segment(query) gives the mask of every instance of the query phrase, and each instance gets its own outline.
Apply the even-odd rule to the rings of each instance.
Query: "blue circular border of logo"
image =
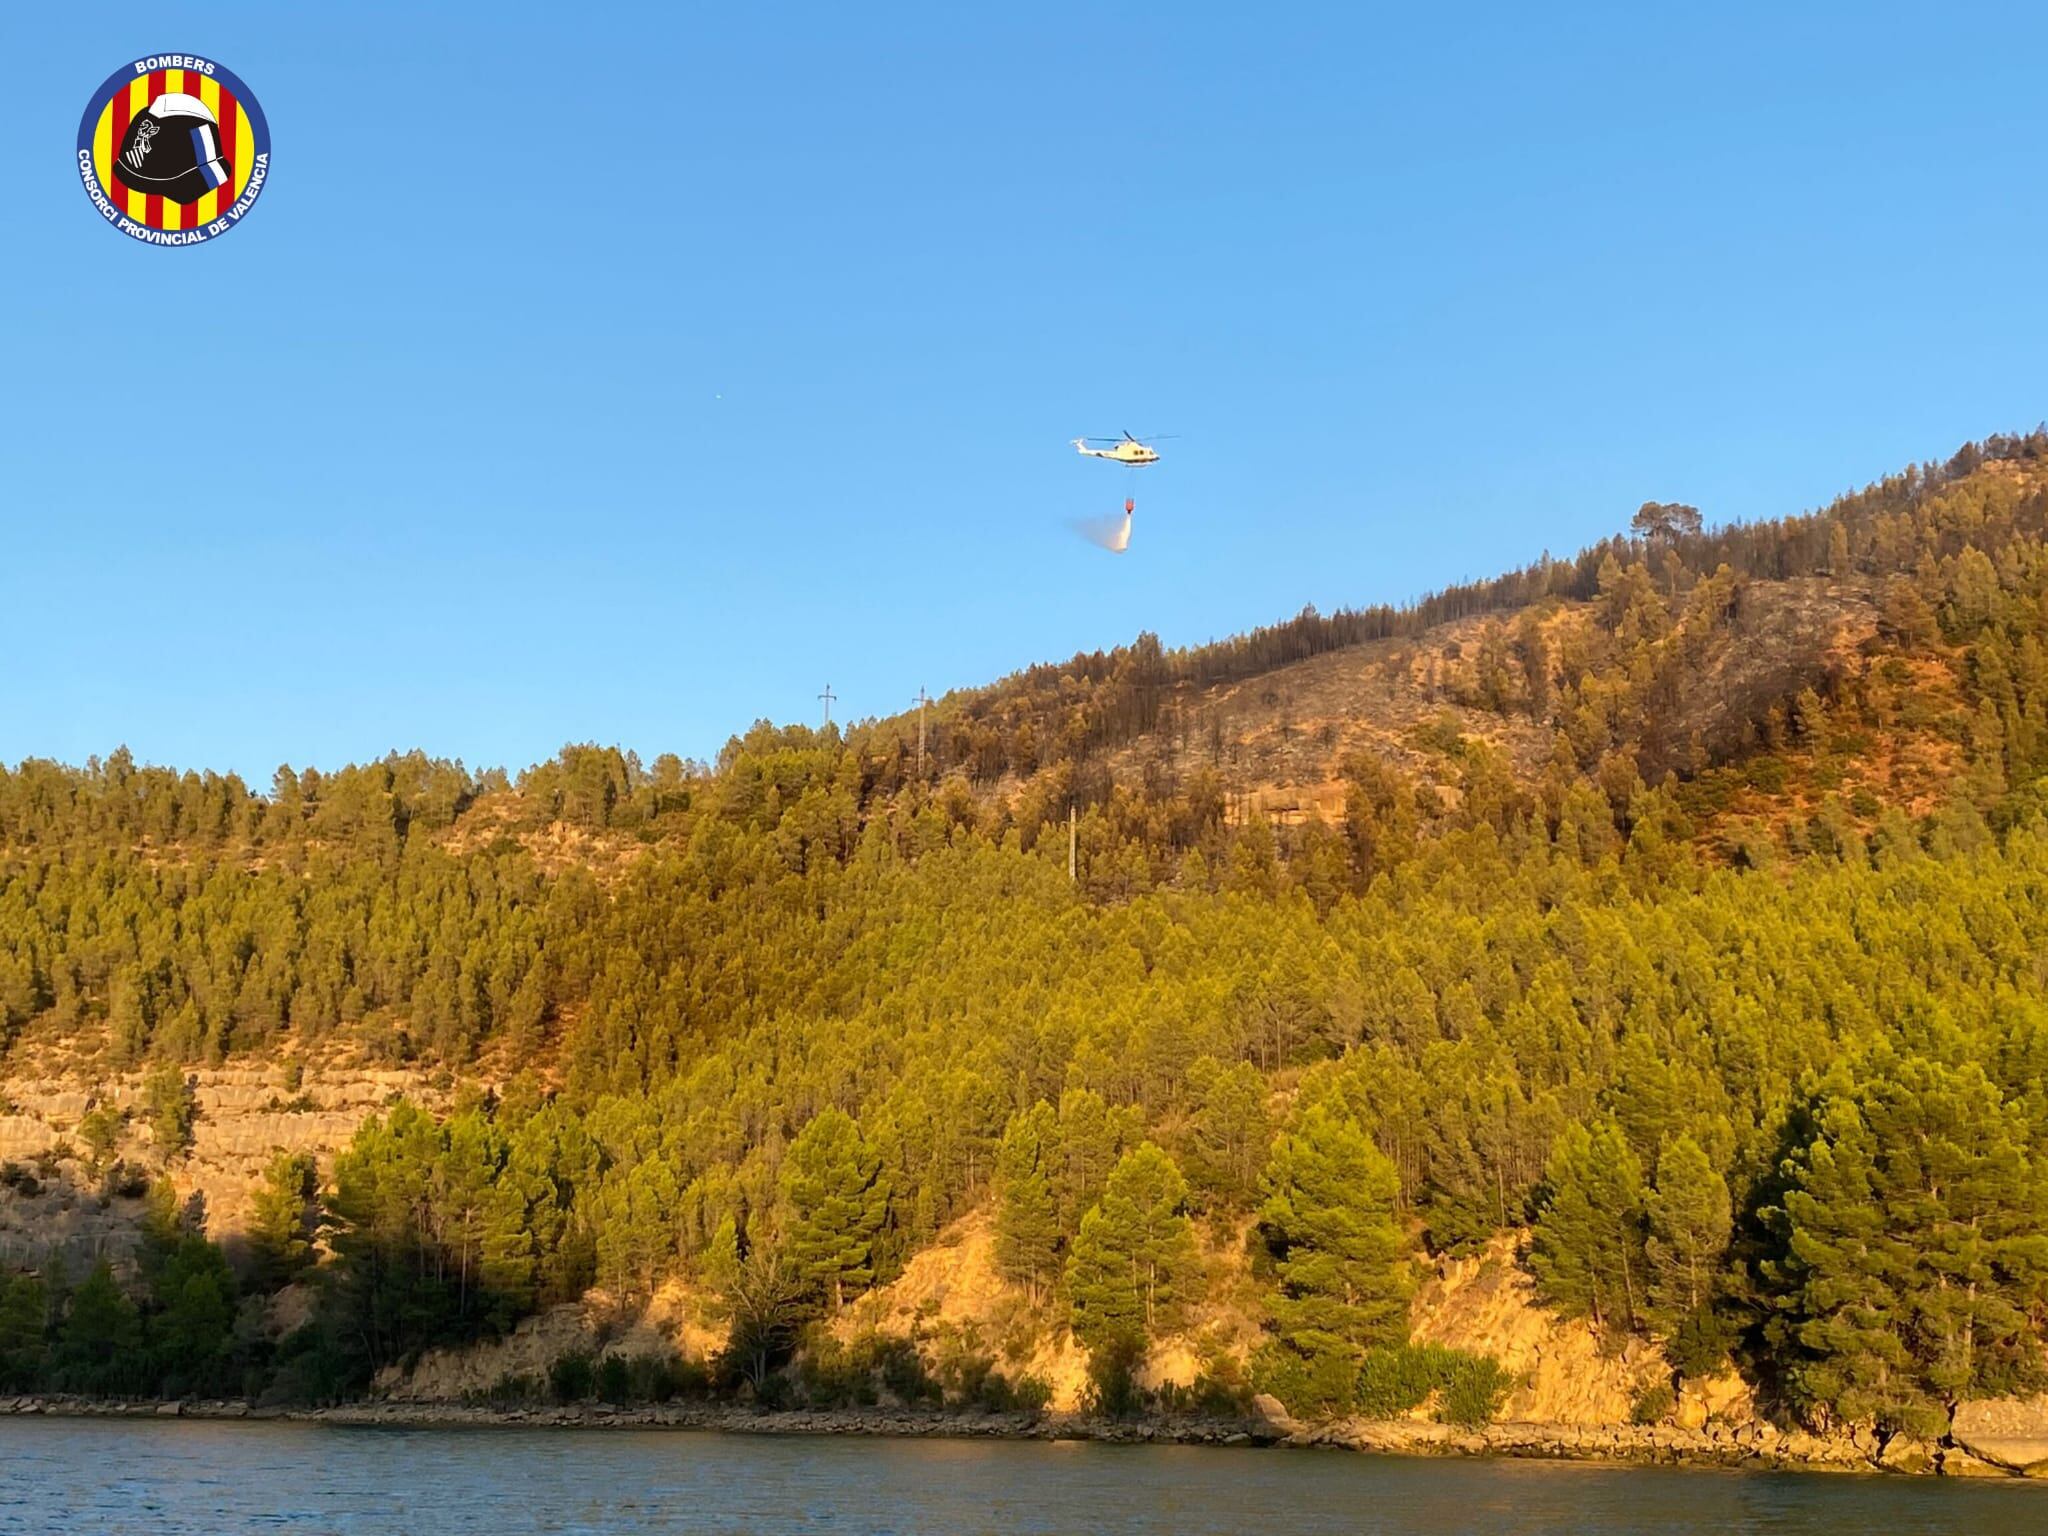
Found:
[[[110,75],[92,95],[80,123],[77,147],[81,180],[95,210],[117,232],[150,246],[185,246],[206,243],[234,229],[253,208],[267,182],[271,144],[263,108],[241,79],[217,60],[201,54],[145,54]],[[230,90],[251,126],[256,166],[250,185],[235,203],[202,229],[171,231],[156,230],[135,224],[124,210],[116,208],[101,189],[93,158],[93,140],[101,112],[116,90],[127,88],[140,73],[136,67],[154,58],[189,58],[211,67],[210,76]]]

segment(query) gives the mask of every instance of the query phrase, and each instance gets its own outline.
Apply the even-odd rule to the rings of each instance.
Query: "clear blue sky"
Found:
[[[755,717],[813,718],[828,680],[855,717],[1154,629],[1171,645],[1218,637],[1298,610],[1401,598],[1603,536],[1645,498],[1691,500],[1715,521],[1793,512],[1906,463],[2048,416],[2046,13],[2036,4],[1651,7],[734,5],[158,4],[10,8],[12,195],[0,256],[0,760],[107,752],[267,778],[278,761],[329,765],[408,747],[516,769],[575,739],[704,756]],[[214,55],[254,88],[274,134],[272,179],[245,227],[194,250],[147,249],[102,227],[72,174],[73,133],[88,93],[127,58],[159,50]],[[1164,465],[1136,474],[1137,539],[1121,559],[1076,540],[1067,522],[1117,507],[1127,474],[1072,454],[1072,435],[1177,432]]]

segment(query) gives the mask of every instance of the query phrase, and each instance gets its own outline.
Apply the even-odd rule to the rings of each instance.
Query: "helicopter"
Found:
[[[1126,430],[1120,438],[1101,437],[1073,439],[1074,445],[1079,453],[1134,467],[1152,464],[1159,461],[1160,455],[1156,449],[1141,441]]]

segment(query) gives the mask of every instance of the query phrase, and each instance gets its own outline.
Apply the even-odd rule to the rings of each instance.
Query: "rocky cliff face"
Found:
[[[1007,1376],[1034,1375],[1051,1387],[1051,1407],[1059,1413],[1078,1410],[1087,1385],[1086,1356],[1066,1331],[1045,1329],[1032,1315],[1026,1297],[997,1270],[992,1215],[985,1210],[973,1213],[950,1226],[935,1244],[916,1255],[893,1282],[860,1299],[839,1321],[836,1331],[846,1340],[866,1330],[917,1340],[928,1357],[952,1348],[995,1357]]]
[[[305,1069],[294,1085],[288,1070],[275,1064],[194,1069],[188,1075],[195,1111],[190,1149],[182,1152],[157,1146],[146,1122],[142,1073],[113,1075],[87,1083],[59,1070],[12,1064],[0,1087],[0,1252],[0,1263],[38,1265],[58,1257],[73,1274],[102,1256],[118,1258],[133,1247],[144,1184],[157,1174],[167,1174],[182,1199],[198,1196],[208,1234],[231,1245],[247,1223],[253,1197],[271,1160],[281,1151],[311,1152],[324,1175],[363,1119],[402,1093],[432,1106],[446,1099],[421,1073],[343,1066]],[[125,1114],[117,1139],[104,1157],[91,1158],[81,1127],[88,1114],[108,1104]]]
[[[677,1282],[670,1282],[644,1303],[626,1304],[602,1291],[591,1291],[579,1302],[559,1305],[521,1321],[508,1335],[466,1347],[429,1349],[411,1364],[387,1367],[373,1382],[373,1392],[394,1403],[439,1404],[474,1399],[519,1376],[544,1383],[554,1364],[566,1356],[583,1355],[595,1360],[614,1355],[626,1358],[675,1356],[706,1363],[724,1346],[725,1332],[707,1317],[706,1297]]]
[[[1539,1303],[1530,1274],[1518,1262],[1519,1237],[1502,1233],[1475,1257],[1442,1260],[1417,1295],[1411,1320],[1415,1339],[1492,1357],[1520,1383],[1503,1405],[1505,1420],[1581,1426],[1628,1423],[1637,1400],[1647,1389],[1673,1381],[1672,1367],[1656,1346],[1634,1339],[1617,1351],[1606,1347],[1586,1321],[1562,1319]],[[1748,1387],[1733,1375],[1685,1385],[1677,1413],[1680,1424],[1701,1428],[1711,1419],[1733,1424],[1753,1423],[1756,1409]]]

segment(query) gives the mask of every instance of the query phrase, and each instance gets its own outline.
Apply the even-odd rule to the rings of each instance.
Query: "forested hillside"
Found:
[[[1000,1261],[1038,1331],[1072,1329],[1107,1407],[1129,1401],[1132,1365],[1201,1310],[1216,1249],[1248,1254],[1254,1346],[1207,1361],[1203,1392],[1273,1391],[1298,1412],[1491,1411],[1486,1365],[1407,1345],[1417,1262],[1520,1231],[1542,1295],[1613,1339],[1656,1339],[1682,1374],[1734,1367],[1805,1421],[1937,1433],[1957,1401],[2037,1388],[2048,1368],[2048,435],[1992,440],[1796,519],[1699,533],[1646,514],[1646,533],[1403,608],[1309,615],[1238,640],[1169,654],[1150,639],[939,701],[920,765],[915,716],[822,731],[757,724],[707,765],[578,746],[512,780],[415,754],[328,773],[280,768],[271,786],[108,759],[0,771],[0,1063],[151,1074],[154,1167],[117,1160],[119,1124],[4,1180],[136,1185],[178,1167],[183,1067],[202,1062],[359,1060],[445,1074],[452,1112],[391,1105],[329,1169],[281,1155],[236,1264],[161,1192],[133,1269],[19,1273],[0,1290],[0,1386],[343,1395],[430,1344],[492,1333],[594,1285],[631,1297],[678,1277],[715,1300],[731,1338],[707,1386],[762,1394],[929,1390],[894,1357],[849,1355],[825,1328],[964,1213],[992,1210]],[[1004,1344],[963,1391],[1031,1393]],[[283,1336],[260,1321],[286,1287],[313,1303]]]

